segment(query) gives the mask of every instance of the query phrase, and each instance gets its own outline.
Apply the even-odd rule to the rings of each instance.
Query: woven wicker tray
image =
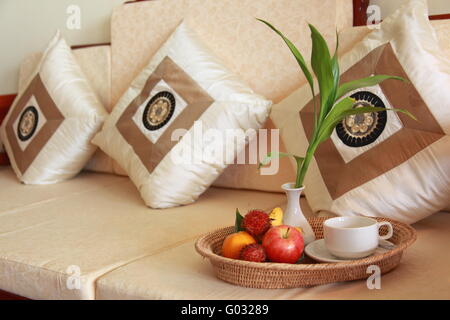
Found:
[[[225,258],[220,255],[221,246],[226,236],[234,232],[234,227],[227,227],[208,234],[199,239],[195,245],[197,252],[204,257],[209,259],[218,278],[227,282],[245,287],[273,289],[278,288],[284,288],[307,287],[336,282],[348,281],[368,278],[367,268],[371,265],[379,266],[382,274],[389,272],[399,264],[405,249],[416,240],[416,231],[408,225],[388,219],[375,218],[379,221],[388,221],[394,226],[394,234],[390,241],[397,246],[393,249],[384,253],[357,260],[334,263],[319,263],[307,257],[299,264],[269,263],[257,263]],[[317,239],[323,238],[323,223],[327,218],[313,218],[309,220]]]

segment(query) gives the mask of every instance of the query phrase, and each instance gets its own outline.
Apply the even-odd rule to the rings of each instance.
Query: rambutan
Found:
[[[262,262],[266,261],[266,255],[265,250],[262,245],[256,243],[254,244],[250,244],[244,247],[241,252],[240,255],[240,259],[242,260],[254,262]]]
[[[268,231],[271,226],[271,220],[269,216],[266,212],[259,210],[250,210],[245,216],[242,222],[242,227],[249,233],[255,237],[261,237]]]

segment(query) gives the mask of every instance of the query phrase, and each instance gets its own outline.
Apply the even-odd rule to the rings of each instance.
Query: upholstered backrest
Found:
[[[347,0],[258,0],[256,5],[254,0],[229,0],[225,1],[207,0],[159,0],[129,3],[116,8],[112,16],[112,102],[116,102],[134,78],[176,27],[183,19],[198,33],[204,42],[232,71],[240,75],[256,93],[261,94],[276,102],[284,97],[304,82],[304,78],[300,76],[296,62],[277,36],[255,18],[262,18],[274,24],[299,46],[302,51],[309,57],[311,44],[307,22],[316,26],[325,36],[328,41],[333,45],[337,27],[351,26],[351,1]]]

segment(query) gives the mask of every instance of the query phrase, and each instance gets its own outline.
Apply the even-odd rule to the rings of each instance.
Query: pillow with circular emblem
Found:
[[[338,124],[332,136],[318,148],[305,181],[307,199],[315,212],[328,211],[340,215],[365,215],[391,218],[408,223],[417,221],[448,206],[450,193],[450,94],[450,60],[442,54],[428,17],[428,12],[425,0],[413,0],[382,23],[379,29],[374,30],[340,60],[342,72],[340,83],[379,74],[398,75],[410,81],[404,82],[389,80],[377,86],[359,89],[349,93],[356,101],[354,107],[369,106],[406,109],[417,117],[418,122],[404,115],[390,112],[370,113],[348,117]],[[309,88],[303,87],[279,104],[273,107],[272,119],[280,129],[288,152],[300,155],[304,154],[312,133],[313,105]]]
[[[225,68],[200,41],[195,33],[182,22],[175,31],[136,78],[121,98],[106,121],[101,132],[96,135],[93,142],[116,161],[127,173],[139,190],[146,204],[154,208],[164,208],[192,203],[206,190],[235,157],[245,146],[248,139],[234,139],[238,136],[247,136],[247,130],[260,128],[266,122],[271,106],[271,102],[253,93],[251,89]]]
[[[89,142],[101,126],[107,113],[93,91],[73,56],[70,48],[58,32],[52,40],[44,53],[36,70],[30,78],[26,87],[15,100],[2,124],[0,131],[0,136],[15,172],[22,182],[28,184],[47,184],[59,182],[71,178],[80,171],[95,151],[97,147]]]

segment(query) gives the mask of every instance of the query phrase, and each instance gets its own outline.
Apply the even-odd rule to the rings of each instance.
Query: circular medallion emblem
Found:
[[[336,132],[341,141],[346,145],[352,147],[360,147],[368,145],[374,142],[381,134],[386,126],[387,118],[387,114],[386,110],[381,112],[371,112],[355,115],[348,116],[339,123],[336,127]],[[376,95],[367,91],[362,91],[351,95],[351,98],[355,99],[356,101],[353,108],[357,108],[369,106],[372,107],[380,107],[385,108],[383,101]]]
[[[37,109],[33,106],[28,106],[22,113],[19,120],[18,125],[17,132],[18,130],[18,136],[21,141],[27,141],[32,137],[36,130],[38,123],[39,118]]]
[[[174,114],[176,102],[173,94],[166,91],[162,91],[153,96],[148,103],[145,108],[143,115],[143,124],[147,129],[152,131],[157,130],[161,128],[168,123]]]

